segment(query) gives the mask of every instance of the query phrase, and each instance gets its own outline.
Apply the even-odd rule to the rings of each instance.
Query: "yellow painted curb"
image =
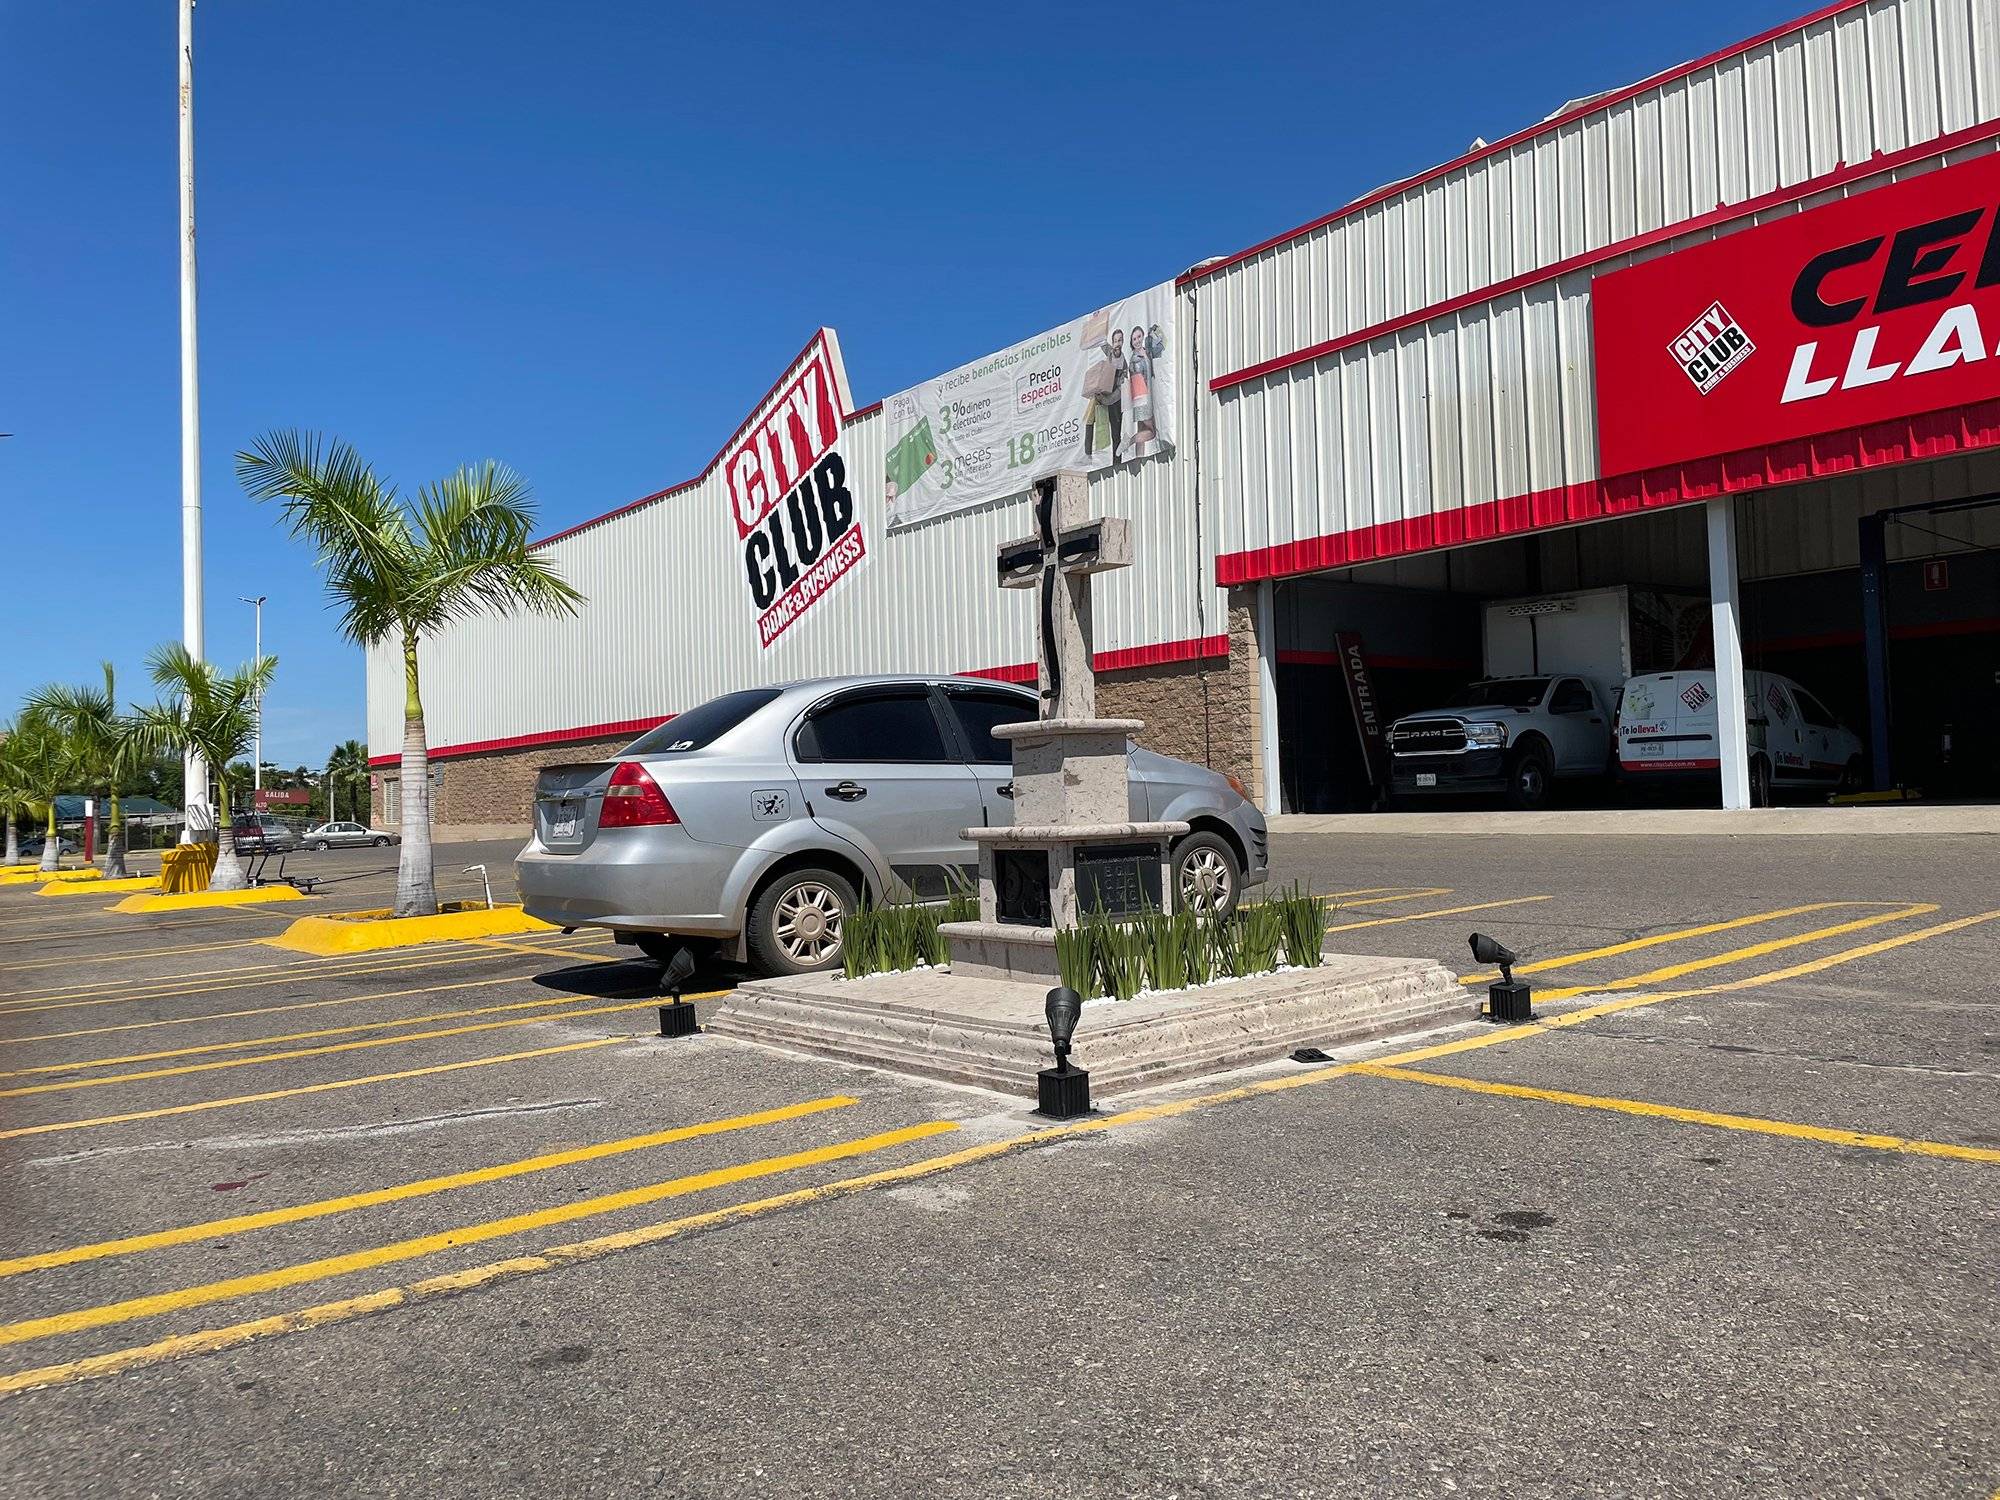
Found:
[[[37,894],[44,897],[60,897],[84,895],[103,895],[114,892],[160,891],[160,884],[157,877],[132,877],[121,879],[103,879],[96,882],[53,882],[42,885]]]
[[[232,891],[204,891],[174,894],[137,894],[129,896],[107,909],[117,912],[141,913],[301,900],[304,894],[289,885],[271,885]]]
[[[68,883],[101,880],[104,872],[95,867],[60,869],[54,872],[45,872],[36,867],[12,867],[0,873],[0,884],[23,884],[47,882],[61,882]]]
[[[449,941],[553,931],[554,926],[526,914],[519,904],[486,906],[449,903],[437,916],[394,918],[388,908],[303,918],[293,922],[284,933],[260,940],[268,945],[320,956],[336,955]]]

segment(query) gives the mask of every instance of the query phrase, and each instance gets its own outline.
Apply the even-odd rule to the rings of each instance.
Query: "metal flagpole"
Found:
[[[256,697],[255,712],[256,716],[254,748],[253,787],[255,792],[261,793],[261,737],[263,701],[261,690]],[[241,601],[253,606],[255,621],[252,665],[262,662],[261,639],[261,613],[268,596],[238,596]]]
[[[202,545],[196,316],[196,268],[193,147],[193,0],[179,0],[179,165],[183,596],[183,643],[196,660],[204,659]],[[199,754],[185,753],[183,797],[187,819],[183,824],[182,842],[193,842],[195,810],[207,807],[209,771]]]

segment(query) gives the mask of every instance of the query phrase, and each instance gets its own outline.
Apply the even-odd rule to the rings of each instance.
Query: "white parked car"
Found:
[[[303,847],[320,852],[335,847],[372,846],[380,847],[400,842],[397,834],[374,829],[353,821],[333,821],[308,829],[302,837]]]
[[[1751,670],[1745,675],[1753,805],[1768,805],[1774,788],[1852,788],[1860,784],[1864,756],[1859,736],[1842,725],[1811,692],[1787,677]],[[1715,774],[1720,770],[1713,669],[1643,675],[1627,680],[1615,726],[1619,772],[1632,780]]]

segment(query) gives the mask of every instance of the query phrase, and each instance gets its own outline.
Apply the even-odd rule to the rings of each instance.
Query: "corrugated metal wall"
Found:
[[[1200,289],[1206,343],[1217,371],[1245,368],[1627,238],[2000,116],[2000,17],[1990,0],[1877,0],[1649,90],[1215,273]],[[1616,257],[1224,390],[1213,409],[1218,545],[1226,554],[1375,526],[1491,501],[1563,490],[1597,475],[1588,288],[1593,276],[1717,233],[1712,230],[1628,257]],[[1784,215],[1848,191],[1840,188],[1770,212]],[[1937,165],[1934,157],[1901,173],[1867,179],[1855,191]],[[1951,161],[1994,148],[1990,141],[1945,155]]]
[[[1099,579],[1099,649],[1142,647],[1218,634],[1227,627],[1214,557],[1577,484],[1596,473],[1588,291],[1597,264],[1210,395],[1205,382],[1676,222],[2000,116],[2000,17],[1993,0],[1873,0],[1602,107],[1194,280],[1177,299],[1181,450],[1093,481],[1093,508],[1136,521],[1138,566]],[[482,620],[427,645],[423,659],[432,744],[448,746],[662,715],[747,683],[841,671],[970,669],[1031,660],[1030,601],[992,584],[993,546],[1030,528],[1019,498],[891,536],[883,530],[881,424],[872,414],[842,437],[872,557],[768,651],[759,651],[719,477],[553,544],[549,553],[594,602],[577,621]],[[370,744],[386,749],[400,740],[400,674],[386,656],[370,654]],[[1851,544],[1852,526],[1832,515],[1797,538],[1747,537],[1746,548]]]

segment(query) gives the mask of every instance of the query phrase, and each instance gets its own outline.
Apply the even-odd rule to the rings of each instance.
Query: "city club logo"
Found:
[[[1669,352],[1700,394],[1706,395],[1755,351],[1755,345],[1720,301],[1711,303],[1669,346]]]

